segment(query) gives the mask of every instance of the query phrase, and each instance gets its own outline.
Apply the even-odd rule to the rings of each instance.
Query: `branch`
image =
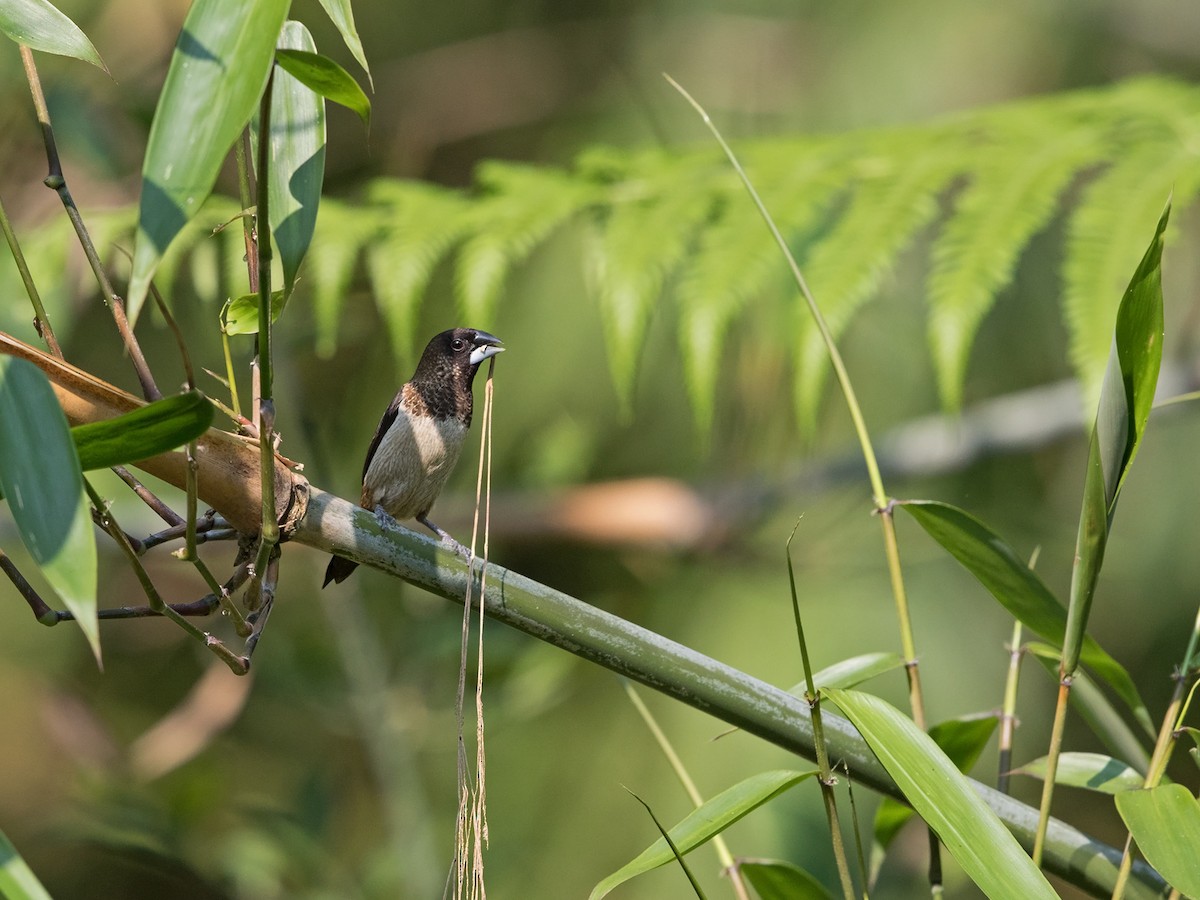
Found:
[[[485,610],[490,617],[637,681],[810,760],[816,759],[808,707],[801,699],[677,643],[490,562]],[[462,602],[467,586],[467,565],[437,541],[410,531],[383,530],[372,514],[342,499],[310,486],[307,510],[289,539],[383,570],[447,599]],[[1110,896],[1122,854],[1058,820],[1051,820],[1043,862],[1047,870],[1096,896]],[[898,788],[849,722],[827,713],[823,718],[830,758],[844,760],[854,780],[902,801]],[[1032,847],[1038,811],[980,783],[971,783],[1027,850]],[[1143,865],[1136,870],[1130,896],[1157,897],[1166,886],[1152,869]]]

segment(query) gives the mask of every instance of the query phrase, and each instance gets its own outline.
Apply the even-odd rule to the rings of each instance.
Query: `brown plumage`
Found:
[[[481,362],[503,350],[498,339],[485,332],[462,327],[439,333],[429,342],[411,379],[402,386],[383,416],[369,446],[363,468],[360,505],[367,510],[381,510],[395,520],[414,518],[447,542],[461,549],[461,545],[426,517],[457,463],[472,418],[472,382]],[[335,554],[328,565],[323,586],[332,581],[341,583],[359,564]]]

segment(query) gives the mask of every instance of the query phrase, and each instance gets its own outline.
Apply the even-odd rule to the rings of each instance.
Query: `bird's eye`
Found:
[[[465,341],[459,338],[457,338],[452,341],[451,346],[453,351],[459,352],[465,349],[466,345]]]

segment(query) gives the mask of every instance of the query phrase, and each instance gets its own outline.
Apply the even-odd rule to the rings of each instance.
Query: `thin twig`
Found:
[[[13,584],[28,604],[38,622],[48,626],[56,625],[59,620],[53,609],[44,601],[33,587],[24,577],[10,558],[0,549],[0,568]]]
[[[33,306],[35,315],[34,324],[36,330],[46,343],[51,354],[61,359],[63,354],[52,327],[15,232],[10,222],[2,202],[0,202],[0,226],[11,251],[20,276]]]

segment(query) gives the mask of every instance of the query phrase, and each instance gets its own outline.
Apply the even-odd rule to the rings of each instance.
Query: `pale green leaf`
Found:
[[[1145,781],[1140,773],[1125,763],[1103,754],[1084,752],[1064,752],[1059,755],[1054,783],[1115,795],[1123,791],[1140,789]],[[1047,773],[1047,757],[1040,757],[1013,770],[1013,774],[1021,774],[1044,780]]]
[[[362,44],[355,23],[351,6],[351,0],[319,0],[320,4],[339,31],[347,47],[366,74],[373,90],[373,81]]]
[[[231,335],[259,333],[259,294],[246,294],[233,299],[226,304],[221,312],[221,328],[224,333]],[[277,321],[286,305],[287,297],[286,290],[281,288],[271,293],[271,322]]]
[[[706,842],[755,809],[774,797],[817,773],[816,769],[800,771],[784,770],[762,772],[747,779],[715,796],[690,813],[669,831],[671,839],[681,854],[685,854]],[[601,881],[591,892],[589,900],[599,900],[617,886],[634,877],[674,860],[675,856],[665,839],[660,838],[630,862]]]
[[[84,488],[79,460],[65,417],[45,373],[28,361],[0,354],[0,478],[0,485],[24,545],[48,582],[78,622],[99,664],[101,659],[96,602],[97,580],[97,557],[89,503]]]
[[[256,109],[273,63],[276,43],[290,4],[289,0],[258,0],[252,4],[239,0],[193,0],[176,45],[151,126],[143,168],[138,231],[127,299],[129,320],[135,323],[161,256],[210,193],[225,157]]]
[[[370,101],[354,79],[336,62],[311,50],[297,47],[289,49],[279,48],[275,58],[282,69],[313,92],[354,112],[369,130],[371,110]]]
[[[0,831],[0,895],[8,900],[51,900],[50,895],[6,836]]]
[[[905,666],[903,656],[894,652],[874,652],[845,659],[826,667],[814,674],[814,684],[819,689],[828,687],[841,688],[853,687],[879,675]],[[789,693],[799,696],[806,690],[806,682],[801,682],[788,689]]]
[[[298,22],[288,21],[284,26],[277,54],[282,70],[275,75],[270,116],[270,136],[268,178],[268,215],[273,239],[278,250],[287,295],[293,291],[297,272],[312,240],[322,191],[326,149],[325,108],[321,98],[307,81],[297,79],[291,67],[283,63],[288,53],[312,50],[316,46],[306,28]],[[262,125],[256,121],[256,136]]]
[[[1115,797],[1117,809],[1145,858],[1172,886],[1188,897],[1200,897],[1200,822],[1200,805],[1190,791],[1181,785],[1169,784],[1146,790],[1125,791]]]
[[[932,738],[905,716],[880,698],[856,691],[831,689],[823,691],[851,720],[916,811],[935,832],[967,875],[987,895],[997,897],[1045,898],[1052,900],[1058,896],[1012,835]]]
[[[80,59],[99,67],[108,75],[108,70],[92,43],[80,28],[68,17],[46,0],[5,0],[0,6],[0,30],[15,42],[43,52]]]

